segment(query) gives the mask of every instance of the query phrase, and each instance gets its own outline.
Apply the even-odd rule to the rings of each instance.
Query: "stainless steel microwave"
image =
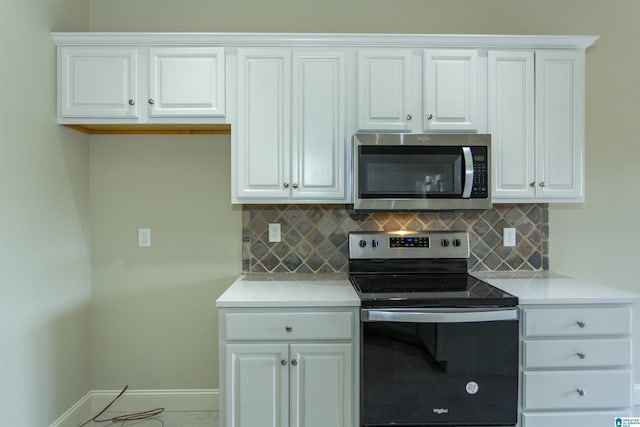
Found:
[[[491,136],[487,134],[441,134],[355,133],[354,138],[354,212],[385,211],[470,210],[491,209],[490,179]]]

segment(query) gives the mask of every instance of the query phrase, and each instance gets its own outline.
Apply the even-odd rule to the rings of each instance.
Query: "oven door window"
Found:
[[[415,426],[438,425],[515,425],[517,416],[518,375],[518,321],[495,321],[475,323],[420,323],[362,322],[361,417],[363,426],[387,426],[396,425]]]
[[[360,146],[358,163],[359,197],[364,199],[369,198],[399,198],[410,199],[433,198],[459,198],[462,194],[464,182],[464,158],[460,147],[423,146]]]

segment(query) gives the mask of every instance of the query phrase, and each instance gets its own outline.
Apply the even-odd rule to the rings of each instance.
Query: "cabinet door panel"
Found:
[[[225,415],[226,427],[288,427],[288,348],[287,344],[226,344],[226,379],[225,383],[227,388],[225,403]],[[283,367],[281,361],[287,362]]]
[[[478,126],[476,121],[477,109],[477,50],[424,50],[424,84],[425,130],[457,130],[468,131],[477,130]]]
[[[236,176],[238,198],[282,198],[289,197],[290,191],[289,167],[290,161],[289,121],[290,107],[290,70],[291,66],[290,51],[286,49],[260,49],[258,50],[240,50],[238,54],[238,99]]]
[[[578,201],[584,198],[583,185],[584,151],[584,53],[575,51],[541,51],[536,53],[536,111],[537,133],[536,140],[538,164],[537,169],[539,197],[550,199],[572,199]]]
[[[150,106],[150,116],[155,117],[185,116],[225,116],[224,48],[200,47],[194,48],[150,48],[149,102]]]
[[[492,197],[494,201],[503,198],[535,198],[535,187],[529,184],[535,180],[534,77],[534,52],[498,52],[488,53],[488,66],[489,124],[492,137],[491,143],[492,155],[493,182]]]
[[[295,52],[293,60],[293,97],[292,122],[293,126],[292,163],[293,198],[303,199],[324,198],[345,199],[345,131],[344,126],[345,104],[345,60],[343,51],[312,51],[310,52]]]
[[[353,350],[351,344],[291,344],[291,357],[297,361],[297,365],[291,367],[291,427],[352,427],[352,421],[352,358]]]
[[[121,118],[129,118],[134,119],[138,117],[138,50],[134,48],[80,47],[62,47],[59,51],[59,80],[58,94],[60,117]]]
[[[381,49],[377,50],[362,50],[358,52],[358,130],[390,130],[405,131],[410,130],[407,115],[412,113],[409,109],[410,90],[409,85],[411,51],[407,49]]]

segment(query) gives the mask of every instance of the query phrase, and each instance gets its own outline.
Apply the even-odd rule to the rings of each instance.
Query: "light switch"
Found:
[[[503,231],[503,246],[508,247],[512,247],[516,245],[516,229],[514,228],[504,228]]]
[[[151,229],[147,228],[139,228],[138,231],[138,246],[141,247],[151,247]]]
[[[279,223],[270,223],[269,226],[269,242],[281,242],[281,224]]]

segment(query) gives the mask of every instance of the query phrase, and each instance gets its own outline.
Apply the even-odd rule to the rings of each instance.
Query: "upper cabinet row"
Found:
[[[359,131],[386,132],[475,132],[492,134],[492,197],[494,202],[578,202],[584,200],[584,135],[585,49],[598,38],[583,36],[572,37],[538,36],[398,36],[391,45],[383,35],[312,35],[301,39],[293,35],[260,35],[244,34],[191,36],[115,34],[77,35],[62,33],[54,36],[58,49],[58,122],[64,124],[192,126],[232,126],[232,202],[237,203],[350,203],[352,196],[352,135]]]

